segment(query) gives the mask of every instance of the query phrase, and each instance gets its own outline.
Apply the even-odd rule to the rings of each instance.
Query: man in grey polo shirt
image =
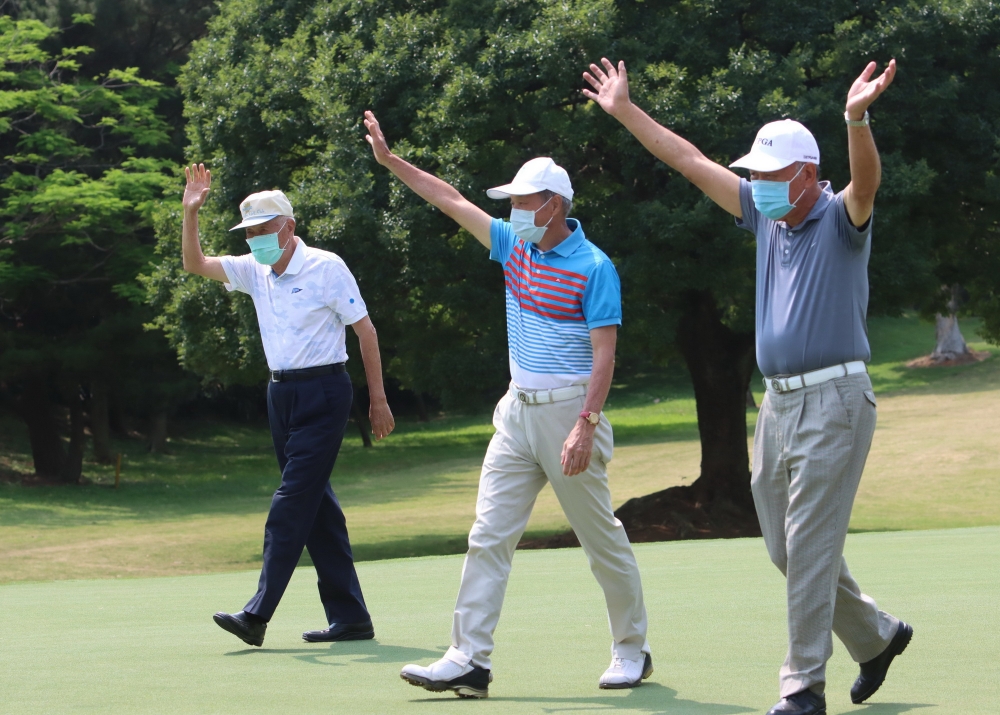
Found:
[[[869,127],[867,108],[890,84],[896,71],[894,59],[878,79],[871,80],[876,65],[872,61],[851,87],[845,104],[852,182],[836,195],[828,182],[818,182],[819,148],[805,126],[790,120],[773,122],[760,129],[750,153],[730,166],[750,169],[750,182],[708,159],[695,146],[663,127],[630,102],[625,67],[604,59],[583,76],[593,89],[583,91],[635,135],[647,149],[692,182],[757,237],[756,337],[758,362],[767,386],[755,433],[752,490],[766,546],[773,562],[787,577],[789,650],[780,672],[780,700],[768,715],[823,715],[825,708],[825,665],[833,651],[831,631],[836,633],[862,670],[850,692],[853,703],[863,702],[881,686],[892,659],[904,650],[912,635],[912,627],[879,610],[871,598],[861,593],[842,556],[853,502],[875,428],[876,402],[865,364],[871,358],[866,327],[868,292],[867,272],[874,200],[880,181],[880,162]]]

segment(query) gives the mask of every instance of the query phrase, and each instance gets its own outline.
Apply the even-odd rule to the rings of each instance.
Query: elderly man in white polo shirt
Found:
[[[246,293],[253,297],[269,368],[268,413],[275,451],[282,473],[280,486],[275,492],[265,527],[262,568],[257,592],[240,613],[215,613],[216,623],[248,644],[261,647],[268,622],[274,612],[305,547],[309,552],[318,574],[318,588],[328,627],[302,634],[306,642],[372,639],[375,634],[355,569],[344,515],[329,482],[354,397],[346,370],[345,325],[351,325],[358,336],[371,397],[370,417],[374,436],[379,440],[390,433],[395,425],[385,397],[377,337],[354,278],[340,256],[307,246],[296,234],[292,206],[280,190],[252,194],[240,205],[243,221],[231,230],[245,229],[251,253],[240,256],[209,257],[202,254],[198,232],[198,212],[210,191],[211,175],[202,164],[186,168],[187,184],[183,199],[182,253],[184,270],[225,283],[228,289]]]
[[[494,219],[441,180],[413,166],[391,152],[374,116],[368,111],[365,122],[376,160],[423,198],[456,221],[489,250],[491,258],[504,266],[511,389],[498,403],[494,416],[495,432],[483,463],[476,513],[453,620],[452,643],[443,658],[425,667],[410,663],[401,670],[402,679],[432,691],[452,690],[461,697],[486,698],[492,677],[490,659],[514,550],[525,528],[539,490],[550,483],[588,558],[593,573],[604,591],[613,640],[611,665],[599,679],[600,688],[630,688],[652,675],[653,665],[646,636],[647,620],[638,568],[625,531],[613,512],[605,467],[613,452],[613,433],[601,410],[612,382],[617,329],[621,322],[620,287],[615,267],[604,253],[585,238],[580,221],[568,217],[574,192],[567,172],[545,156],[527,161],[510,184],[488,190],[489,198],[511,200],[511,222]]]

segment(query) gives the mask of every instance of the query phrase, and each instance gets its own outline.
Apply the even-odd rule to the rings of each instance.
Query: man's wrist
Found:
[[[860,114],[857,110],[846,109],[844,116],[845,120],[849,122],[862,123],[866,126],[868,123],[868,114],[867,109],[861,110]],[[852,126],[860,126],[860,124],[855,124]]]

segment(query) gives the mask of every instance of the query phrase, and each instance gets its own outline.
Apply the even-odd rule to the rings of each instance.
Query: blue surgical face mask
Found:
[[[752,180],[751,185],[753,201],[759,212],[768,218],[776,221],[785,216],[796,207],[798,201],[805,192],[805,188],[793,202],[789,202],[790,185],[804,168],[804,162],[790,181],[783,181]]]
[[[284,248],[279,246],[278,233],[283,229],[285,224],[277,230],[278,232],[260,235],[255,237],[246,239],[253,256],[258,263],[269,266],[274,264],[281,258]]]
[[[513,232],[523,240],[529,243],[536,244],[541,241],[548,227],[551,222],[552,218],[543,226],[535,226],[535,213],[549,203],[553,197],[550,197],[539,209],[532,211],[513,208],[511,210],[510,220]]]

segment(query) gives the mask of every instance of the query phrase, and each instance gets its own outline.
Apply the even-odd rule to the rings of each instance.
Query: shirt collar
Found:
[[[298,273],[304,265],[306,258],[306,246],[303,240],[299,238],[290,261],[282,275],[294,275]]]
[[[834,195],[829,181],[821,181],[819,185],[821,192],[815,204],[802,222],[790,230],[794,231],[800,229],[808,223],[821,217],[834,199]]]
[[[547,253],[554,252],[563,257],[568,257],[580,246],[585,238],[581,223],[576,219],[566,218],[567,225],[573,229],[571,234]]]

